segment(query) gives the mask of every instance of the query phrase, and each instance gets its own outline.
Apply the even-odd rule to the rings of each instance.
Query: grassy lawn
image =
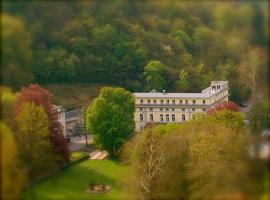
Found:
[[[88,152],[80,151],[73,151],[75,152],[71,152],[70,157],[70,161],[76,160],[81,157],[88,154],[86,153]]]
[[[49,85],[43,86],[50,91],[53,95],[53,100],[55,104],[60,105],[70,106],[77,105],[81,105],[83,106],[88,105],[91,100],[97,96],[98,96],[100,89],[105,85],[89,84],[51,84]]]
[[[125,193],[123,188],[130,175],[128,166],[124,166],[115,161],[107,160],[86,160],[70,167],[60,172],[60,174],[56,176],[43,181],[34,186],[34,196],[32,196],[29,189],[23,194],[23,199],[51,200],[50,199],[73,199],[109,200],[124,199],[128,199]],[[104,194],[93,194],[85,192],[90,182],[100,183],[107,184],[112,186],[111,190]]]

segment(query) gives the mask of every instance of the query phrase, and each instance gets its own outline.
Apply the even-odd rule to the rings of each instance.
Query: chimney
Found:
[[[163,94],[165,95],[166,94],[166,90],[163,90]]]

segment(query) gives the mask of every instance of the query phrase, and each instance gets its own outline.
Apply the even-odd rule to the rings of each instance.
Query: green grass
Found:
[[[34,191],[34,196],[31,195],[30,188],[24,192],[23,199],[51,200],[54,199],[68,199],[72,200],[77,199],[106,200],[129,199],[125,192],[124,188],[125,182],[129,180],[130,175],[128,166],[124,166],[115,161],[109,160],[87,160],[82,162],[68,168],[60,172],[60,174],[54,177],[51,177],[37,184],[33,187]],[[89,183],[93,181],[99,183],[111,185],[112,189],[106,193],[102,194],[96,194],[86,193],[85,191],[88,187]]]
[[[51,84],[49,85],[43,86],[53,94],[53,102],[58,105],[70,106],[77,105],[87,106],[92,100],[94,98],[98,96],[100,89],[105,85],[89,84]]]
[[[73,151],[75,152],[71,152],[70,157],[70,161],[72,161],[76,160],[81,157],[88,154],[87,152],[81,151]]]

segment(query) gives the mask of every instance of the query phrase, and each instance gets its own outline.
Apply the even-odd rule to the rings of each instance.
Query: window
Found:
[[[169,119],[169,115],[166,115],[166,120],[168,123]]]
[[[185,114],[182,114],[182,121],[185,121]]]
[[[188,100],[185,100],[185,103],[188,104]]]
[[[185,111],[185,108],[182,108],[182,111]]]
[[[172,115],[172,121],[175,121],[175,115]]]
[[[202,111],[206,111],[205,107],[204,109],[203,107]]]
[[[153,103],[156,104],[156,100],[157,99],[153,100]]]
[[[174,107],[173,109],[172,107],[171,111],[175,111]]]
[[[193,104],[197,103],[195,102],[197,101],[193,100]]]
[[[163,104],[163,100],[160,100],[160,103]]]
[[[161,114],[160,117],[160,121],[163,122],[163,114]]]
[[[150,114],[150,121],[153,122],[153,114]]]
[[[153,108],[148,109],[151,111],[153,111]]]
[[[143,104],[143,99],[142,100],[141,98],[140,103]]]
[[[150,99],[149,100],[148,98],[147,103],[150,104]]]
[[[140,111],[143,111],[143,108],[140,108]]]
[[[207,101],[203,100],[203,104],[205,104],[205,102]]]
[[[178,103],[182,104],[183,102],[183,100],[179,100],[181,101]]]
[[[195,108],[192,108],[193,113],[195,110]]]
[[[143,114],[140,114],[140,121],[143,121]]]
[[[166,111],[169,111],[169,108],[166,108]]]
[[[175,100],[172,100],[172,103],[175,104]]]
[[[163,108],[160,108],[160,111],[163,111]]]
[[[167,102],[168,105],[170,103],[168,99]]]

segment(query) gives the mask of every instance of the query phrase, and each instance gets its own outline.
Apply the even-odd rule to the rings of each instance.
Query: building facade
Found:
[[[204,113],[215,106],[217,104],[224,101],[228,101],[228,81],[212,81],[210,86],[199,93],[175,93],[157,92],[153,90],[147,93],[134,93],[135,101],[135,112],[134,116],[135,124],[135,131],[138,132],[144,130],[145,126],[150,125],[156,123],[181,123],[187,121],[191,119],[194,113]]]

